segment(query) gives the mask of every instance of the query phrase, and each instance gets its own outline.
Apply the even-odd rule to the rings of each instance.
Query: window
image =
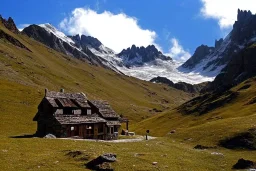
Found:
[[[87,115],[91,115],[91,109],[87,109]]]

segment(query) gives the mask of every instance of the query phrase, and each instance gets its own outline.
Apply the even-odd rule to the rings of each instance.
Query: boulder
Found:
[[[94,159],[86,164],[86,166],[88,169],[104,171],[113,171],[113,168],[111,168],[111,163],[116,161],[116,154],[109,153],[105,153],[107,154],[104,154],[100,156],[95,159]]]
[[[256,163],[255,163],[252,161],[243,159],[242,157],[241,159],[239,159],[235,165],[234,164],[233,169],[243,169],[256,168]]]

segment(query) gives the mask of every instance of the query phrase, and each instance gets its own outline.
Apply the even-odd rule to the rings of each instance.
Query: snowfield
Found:
[[[156,60],[149,63],[145,63],[144,65],[140,66],[135,65],[131,67],[127,68],[126,65],[128,64],[139,63],[142,61],[142,57],[138,54],[132,61],[124,61],[128,58],[118,57],[115,52],[111,49],[102,45],[96,49],[92,47],[88,47],[90,51],[101,58],[103,63],[111,68],[118,73],[122,73],[129,76],[135,77],[139,79],[148,81],[155,77],[159,76],[168,78],[175,83],[180,82],[184,82],[192,84],[196,84],[207,81],[212,81],[222,68],[222,67],[218,68],[215,72],[205,71],[211,74],[202,74],[202,68],[204,63],[202,63],[202,67],[200,64],[194,71],[182,70],[177,68],[183,63],[176,61],[156,59]],[[47,31],[53,34],[64,42],[68,43],[71,46],[82,52],[80,47],[75,47],[75,43],[72,39],[68,37],[62,32],[57,29],[53,26],[51,24],[47,23],[38,25],[43,28]],[[211,59],[210,55],[206,62]]]
[[[206,76],[202,76],[199,72],[189,72],[187,73],[181,72],[177,69],[181,64],[181,63],[174,61],[164,61],[159,59],[153,62],[145,64],[141,66],[136,67],[136,66],[128,68],[124,67],[119,67],[117,66],[116,68],[125,74],[129,76],[135,77],[144,80],[148,81],[155,77],[159,76],[167,78],[175,83],[180,82],[184,82],[192,84],[196,84],[208,81],[213,81],[215,77],[216,76],[210,77]]]

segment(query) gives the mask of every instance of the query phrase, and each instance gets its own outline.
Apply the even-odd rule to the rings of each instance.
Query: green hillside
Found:
[[[104,69],[61,54],[23,35],[16,35],[5,28],[0,23],[0,114],[1,118],[0,127],[0,165],[2,170],[86,170],[84,164],[103,153],[110,152],[116,153],[118,161],[112,165],[117,170],[214,170],[230,170],[239,158],[244,158],[256,161],[255,151],[239,150],[229,150],[222,147],[206,150],[197,150],[192,148],[197,144],[212,146],[218,145],[219,141],[256,127],[255,103],[256,85],[254,78],[246,81],[223,94],[208,94],[190,101],[192,95],[163,85],[159,85],[118,74],[109,70]],[[85,92],[90,99],[101,99],[108,100],[115,110],[131,120],[131,130],[144,135],[146,129],[150,129],[150,135],[161,136],[154,140],[128,143],[86,142],[88,141],[29,138],[21,137],[25,134],[33,134],[36,130],[36,123],[31,120],[37,111],[37,106],[44,95],[44,88],[56,91],[63,87],[67,92]],[[73,157],[66,155],[71,151],[82,151],[82,156]],[[154,108],[164,112],[152,112]],[[167,134],[172,130],[176,130],[175,134]],[[152,162],[159,162],[155,167]]]
[[[198,97],[186,103],[175,109],[142,121],[137,124],[134,128],[138,131],[143,132],[146,127],[151,130],[152,135],[159,136],[167,136],[171,138],[182,140],[188,140],[193,143],[201,143],[211,145],[217,145],[220,140],[227,138],[246,131],[250,129],[256,128],[256,78],[252,78],[223,93],[209,93]],[[169,135],[168,133],[172,130],[176,130],[176,133]]]
[[[109,70],[104,69],[100,67],[94,66],[73,58],[63,55],[23,35],[18,35],[14,34],[1,25],[0,29],[12,37],[20,41],[28,50],[16,46],[5,39],[0,39],[0,63],[1,69],[0,73],[1,91],[1,99],[10,103],[1,103],[1,109],[7,110],[6,115],[11,116],[8,112],[13,111],[12,107],[18,107],[17,113],[12,113],[13,116],[17,116],[22,112],[29,110],[24,118],[31,120],[36,111],[36,107],[44,95],[44,88],[57,91],[63,88],[68,92],[85,92],[90,99],[101,99],[108,100],[113,107],[117,112],[134,121],[138,121],[156,114],[149,111],[155,108],[162,110],[169,109],[181,104],[192,97],[185,93],[168,87],[154,84],[144,81],[118,74]],[[17,102],[13,105],[9,95],[14,95]],[[22,101],[27,104],[15,104]]]

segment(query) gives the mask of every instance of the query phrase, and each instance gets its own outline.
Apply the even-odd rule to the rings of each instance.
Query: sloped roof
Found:
[[[108,122],[104,119],[96,115],[86,116],[80,116],[64,115],[58,115],[60,116],[55,116],[56,120],[61,124],[74,124],[91,123],[105,123]]]
[[[77,108],[81,107],[83,108],[90,107],[87,101],[87,98],[85,94],[83,93],[68,93],[60,92],[50,91],[46,91],[45,98],[51,105],[51,106],[56,108],[69,107],[73,107]]]
[[[90,103],[95,106],[95,107],[99,109],[100,114],[105,118],[118,118],[119,116],[111,107],[107,101],[101,100],[92,100],[94,101],[89,101],[89,103]]]
[[[57,98],[56,100],[58,104],[59,101],[59,104],[63,107],[77,107],[71,99],[65,98]]]
[[[68,93],[60,92],[50,91],[46,91],[45,97],[58,98],[66,98],[71,99],[82,100],[86,100],[87,98],[85,94],[83,93]]]

